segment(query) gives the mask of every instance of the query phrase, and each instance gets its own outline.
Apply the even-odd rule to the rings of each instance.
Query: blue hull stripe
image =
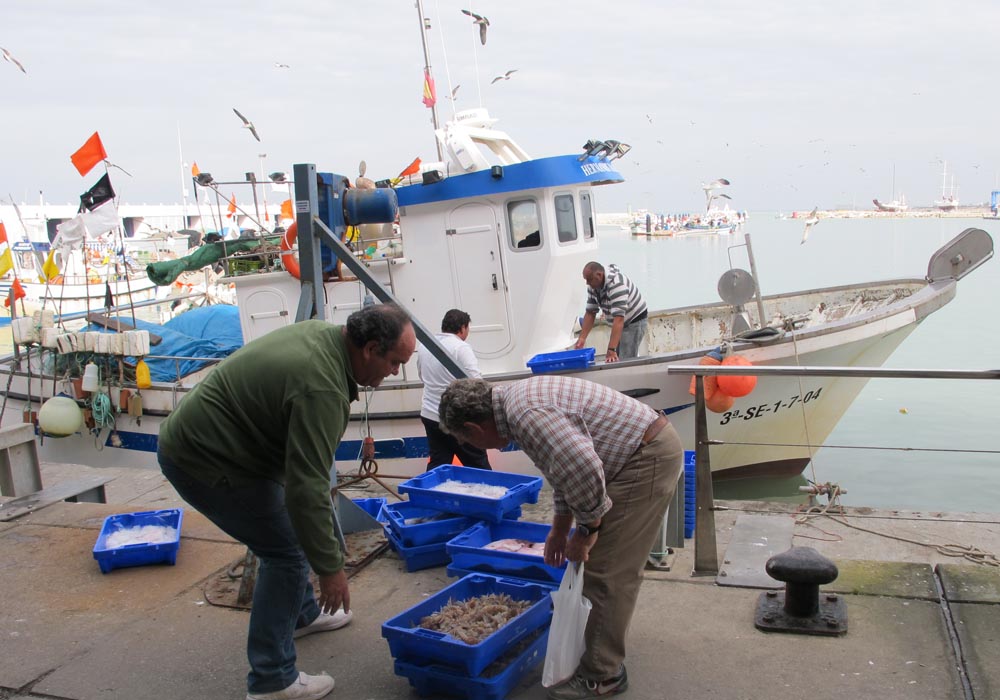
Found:
[[[529,161],[512,165],[503,166],[503,177],[493,178],[490,169],[448,177],[437,183],[426,185],[419,184],[396,188],[399,207],[475,197],[486,197],[509,192],[578,184],[624,182],[623,177],[608,161],[590,156],[581,162],[576,155],[565,155]]]

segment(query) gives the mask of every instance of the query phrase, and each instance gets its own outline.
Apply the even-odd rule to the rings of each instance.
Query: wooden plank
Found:
[[[133,326],[126,322],[111,318],[106,315],[94,312],[90,312],[87,317],[88,322],[98,325],[111,330],[120,331],[125,331],[138,330]],[[154,346],[162,342],[162,338],[154,333],[150,332],[150,345]]]
[[[105,503],[104,485],[114,478],[110,476],[93,475],[73,480],[65,481],[32,494],[20,497],[0,504],[0,522],[5,522],[35,511],[57,502],[67,500],[80,500]]]

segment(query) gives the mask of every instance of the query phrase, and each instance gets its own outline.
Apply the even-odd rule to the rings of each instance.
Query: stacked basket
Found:
[[[694,535],[696,520],[696,464],[694,451],[684,451],[684,533],[685,538],[690,538]]]

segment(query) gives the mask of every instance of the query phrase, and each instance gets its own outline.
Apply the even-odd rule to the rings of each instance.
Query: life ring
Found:
[[[281,252],[279,256],[281,260],[283,268],[296,279],[300,279],[300,267],[296,252],[293,248],[297,240],[297,223],[293,222],[288,228],[282,237],[280,245]]]

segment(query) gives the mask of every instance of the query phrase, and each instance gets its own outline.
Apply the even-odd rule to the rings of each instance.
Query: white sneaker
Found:
[[[341,609],[337,609],[332,615],[323,612],[310,624],[294,631],[293,638],[298,638],[315,633],[335,630],[343,627],[350,623],[353,618],[353,611],[346,612]]]
[[[298,679],[285,689],[269,693],[247,694],[246,700],[318,700],[329,694],[334,688],[335,683],[334,679],[324,672],[319,675],[310,675],[300,672]]]

